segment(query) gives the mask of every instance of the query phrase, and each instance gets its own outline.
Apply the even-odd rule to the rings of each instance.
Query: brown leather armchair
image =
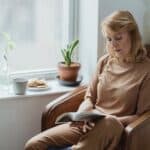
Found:
[[[55,126],[55,121],[57,117],[58,116],[63,113],[66,112],[72,111],[76,111],[79,105],[82,101],[84,97],[86,89],[86,86],[80,86],[73,91],[66,94],[49,103],[46,107],[44,113],[43,111],[42,120],[42,131],[43,131],[54,126]],[[121,149],[126,150],[150,150],[150,111],[142,115],[135,121],[127,126],[125,129],[125,131],[121,140]]]

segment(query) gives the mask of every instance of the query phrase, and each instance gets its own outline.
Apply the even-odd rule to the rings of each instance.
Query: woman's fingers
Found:
[[[71,122],[71,124],[69,124],[73,127],[76,127],[82,129],[83,132],[85,133],[91,130],[92,130],[92,129],[95,125],[95,123],[93,122],[85,121],[83,122]]]
[[[92,127],[96,126],[95,125],[95,123],[93,122],[89,122],[89,125]]]
[[[91,130],[92,130],[92,129],[95,125],[95,123],[91,122],[84,122],[83,129],[84,134],[85,133]]]
[[[82,128],[84,124],[84,122],[74,121],[69,124],[73,127],[75,127]]]

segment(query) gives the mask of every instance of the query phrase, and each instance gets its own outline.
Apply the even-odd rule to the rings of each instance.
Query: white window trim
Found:
[[[57,74],[57,69],[53,68],[55,69],[45,69],[35,70],[23,71],[19,71],[11,73],[10,74],[10,79],[12,79],[20,77],[27,78],[27,79],[34,78],[43,78],[47,80],[51,80],[56,78]]]
[[[63,29],[64,45],[62,46],[66,47],[67,44],[74,40],[80,38],[78,37],[79,33],[78,29],[79,21],[79,1],[77,0],[66,0],[64,3],[64,22],[63,26],[64,25]],[[74,57],[75,60],[78,61],[78,51],[76,50],[74,54],[75,54]],[[67,29],[66,27],[67,25]]]
[[[64,41],[65,41],[64,43],[65,45],[72,41],[73,40],[78,37],[78,22],[79,18],[78,20],[79,13],[78,15],[79,11],[79,6],[78,8],[79,4],[78,1],[74,0],[67,0],[65,1],[64,2],[64,7],[63,5],[64,11],[64,22],[63,33]],[[66,27],[67,25],[67,29]]]
[[[90,80],[96,68],[97,61],[100,56],[102,56],[102,52],[103,54],[101,47],[102,47],[100,26],[101,14],[100,16],[101,11],[100,6],[101,6],[101,2],[98,0],[90,1],[92,0],[82,0],[84,1],[79,1],[80,8],[79,11],[80,15],[79,20],[79,30],[80,28],[79,37],[80,42],[79,49],[80,47],[79,56],[78,54],[82,68],[81,66],[81,73],[83,76],[85,82],[88,83]],[[92,11],[89,11],[90,10]]]

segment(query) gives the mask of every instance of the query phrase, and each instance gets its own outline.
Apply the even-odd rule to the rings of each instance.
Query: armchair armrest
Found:
[[[144,125],[150,121],[150,111],[149,111],[145,113],[138,118],[138,119],[131,123],[126,127],[126,131],[129,133],[133,132],[133,130],[136,130],[138,128],[142,128],[142,126],[146,126]]]
[[[71,92],[68,93],[63,95],[64,96],[61,96],[55,100],[51,102],[48,104],[47,105],[42,115],[42,122],[41,120],[42,131],[43,131],[54,126],[55,126],[55,121],[57,117],[61,114],[65,112],[75,111],[79,108],[78,107],[84,98],[84,97],[86,90],[86,86],[81,86],[77,88]]]
[[[136,120],[130,124],[125,128],[126,138],[126,149],[129,150],[136,150],[140,149],[147,150],[150,148],[149,138],[150,140],[150,111],[147,112],[142,115]]]

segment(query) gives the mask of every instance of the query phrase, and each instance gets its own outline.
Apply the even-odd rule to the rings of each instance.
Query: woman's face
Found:
[[[119,58],[123,58],[122,59],[129,55],[131,50],[131,38],[129,32],[126,31],[114,32],[110,30],[107,30],[105,34],[106,36],[106,47],[110,53],[114,55]]]

